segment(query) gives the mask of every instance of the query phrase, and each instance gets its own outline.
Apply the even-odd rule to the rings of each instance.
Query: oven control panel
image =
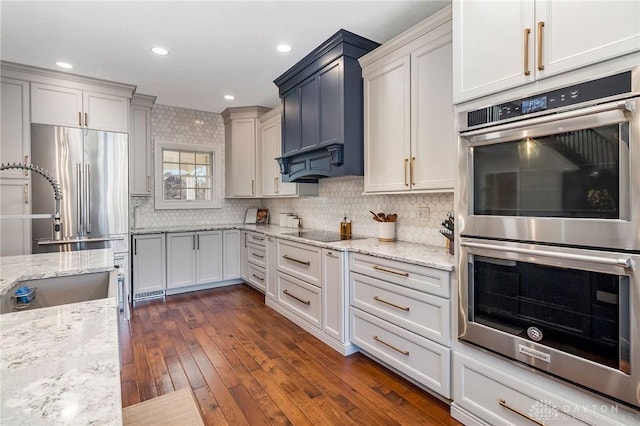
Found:
[[[631,92],[631,70],[623,73],[618,74],[539,94],[535,96],[520,99],[509,102],[491,106],[467,113],[467,126],[471,127],[500,121],[530,114],[608,97]]]

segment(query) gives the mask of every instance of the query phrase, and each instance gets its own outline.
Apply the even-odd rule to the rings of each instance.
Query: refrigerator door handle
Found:
[[[76,162],[77,186],[77,204],[76,208],[77,224],[77,229],[78,235],[83,235],[83,222],[82,218],[83,214],[82,197],[83,192],[82,191],[82,177],[81,164]]]
[[[91,218],[90,220],[91,212],[91,184],[90,169],[90,165],[86,163],[85,168],[86,177],[85,175],[85,184],[86,198],[85,202],[86,206],[86,217],[85,215],[86,223],[86,227],[87,233],[91,233]]]

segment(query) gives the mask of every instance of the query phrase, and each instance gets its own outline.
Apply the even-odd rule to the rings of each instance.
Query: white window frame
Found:
[[[175,143],[171,141],[156,139],[154,146],[154,156],[155,196],[154,202],[156,210],[169,209],[205,209],[222,208],[222,188],[221,155],[219,147],[211,145]],[[202,200],[164,200],[163,169],[163,149],[179,151],[192,151],[206,153],[212,155],[212,171],[211,200],[206,201]]]

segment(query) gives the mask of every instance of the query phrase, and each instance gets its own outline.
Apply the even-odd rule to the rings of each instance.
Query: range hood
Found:
[[[362,74],[358,58],[376,48],[379,44],[345,30],[340,30],[290,69],[275,80],[282,103],[282,155],[276,159],[279,164],[283,182],[317,182],[319,178],[364,174],[363,151],[363,91]]]

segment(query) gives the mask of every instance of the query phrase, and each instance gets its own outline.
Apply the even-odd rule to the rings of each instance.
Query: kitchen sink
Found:
[[[34,309],[105,298],[110,295],[110,272],[94,273],[60,277],[29,280],[22,282],[8,293],[0,297],[0,314],[29,309]],[[35,296],[28,305],[16,306],[16,298],[12,297],[19,288],[24,286],[28,287],[32,289],[36,286]]]

